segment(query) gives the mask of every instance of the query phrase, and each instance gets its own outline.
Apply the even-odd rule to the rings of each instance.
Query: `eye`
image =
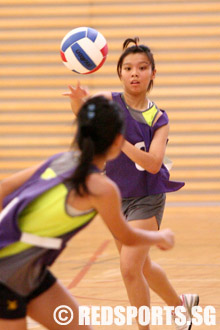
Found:
[[[130,71],[132,69],[129,67],[124,67],[125,72],[126,71]]]
[[[143,66],[142,67],[141,65],[140,70],[145,71],[143,70],[147,70],[148,66],[146,65]]]

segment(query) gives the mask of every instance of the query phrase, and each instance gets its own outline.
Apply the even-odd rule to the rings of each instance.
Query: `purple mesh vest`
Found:
[[[74,156],[74,152],[65,152],[54,155],[44,162],[40,168],[21,186],[3,199],[3,209],[0,215],[0,249],[21,239],[22,233],[18,225],[18,217],[19,215],[29,203],[46,191],[59,184],[66,181],[72,174],[77,164],[78,158]],[[39,261],[47,265],[51,265],[66,246],[67,241],[73,237],[78,232],[86,226],[95,216],[96,212],[92,213],[88,223],[82,225],[74,230],[66,233],[59,237],[61,242],[60,247],[52,248],[48,248],[40,259]],[[52,163],[56,167],[57,175],[56,177],[49,179],[42,179],[41,175]],[[91,172],[100,172],[95,166],[91,166]]]
[[[170,175],[163,163],[160,170],[157,174],[152,174],[143,169],[137,164],[130,160],[122,151],[119,156],[114,160],[108,162],[106,166],[106,175],[110,178],[117,184],[121,192],[122,198],[141,197],[162,193],[171,192],[178,190],[184,186],[184,182],[177,182],[169,180]],[[146,123],[139,122],[132,117],[121,97],[121,93],[112,93],[113,100],[119,104],[124,111],[126,120],[126,126],[125,139],[132,144],[141,149],[148,151],[155,132],[160,127],[167,124],[169,121],[168,117],[165,111],[161,110],[163,114],[161,116],[153,126],[150,126]]]

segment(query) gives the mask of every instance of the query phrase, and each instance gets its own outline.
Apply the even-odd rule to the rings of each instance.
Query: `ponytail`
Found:
[[[76,169],[74,171],[73,175],[70,179],[74,186],[76,193],[81,196],[85,194],[89,194],[89,191],[86,182],[87,177],[90,173],[93,160],[95,155],[104,155],[105,153],[112,144],[115,138],[119,134],[123,134],[124,130],[124,118],[122,110],[117,103],[108,100],[102,96],[89,99],[82,107],[79,112],[77,119],[77,124],[78,124],[76,136],[73,145],[77,145],[77,146],[81,153],[79,159]]]
[[[83,138],[82,143],[82,150],[80,155],[78,164],[74,172],[72,179],[76,193],[81,196],[85,193],[89,193],[86,183],[86,178],[89,173],[90,168],[94,155],[94,145],[92,139],[88,136]]]
[[[130,38],[126,39],[123,44],[123,50],[124,50],[128,47],[129,43],[134,43],[136,47],[138,47],[139,39],[139,37],[134,37],[134,39]]]

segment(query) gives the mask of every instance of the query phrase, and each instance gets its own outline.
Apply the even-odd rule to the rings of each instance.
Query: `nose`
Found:
[[[133,68],[131,73],[132,77],[137,77],[138,75],[137,69],[135,68]]]

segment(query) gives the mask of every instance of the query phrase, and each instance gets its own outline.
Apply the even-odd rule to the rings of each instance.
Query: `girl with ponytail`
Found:
[[[123,46],[123,50],[117,64],[117,73],[122,85],[122,92],[103,92],[98,94],[118,103],[124,113],[126,124],[125,139],[120,156],[106,164],[106,175],[118,185],[122,198],[122,209],[125,217],[133,228],[140,228],[147,231],[149,230],[155,233],[159,230],[162,220],[167,192],[175,192],[184,186],[184,182],[175,182],[170,180],[169,169],[163,162],[169,133],[169,120],[166,112],[158,107],[154,102],[149,99],[149,93],[153,87],[153,83],[156,76],[156,68],[153,54],[148,46],[139,43],[139,37],[125,39]],[[191,308],[198,303],[198,295],[192,294],[179,296],[172,286],[162,268],[151,260],[149,253],[150,247],[135,246],[131,249],[116,240],[116,244],[121,257],[121,271],[131,304],[137,307],[145,305],[150,306],[150,287],[170,306],[178,306],[183,304],[187,311],[186,316],[186,323],[180,330],[189,330],[191,326]],[[63,94],[70,97],[72,110],[77,115],[79,107],[89,95],[87,90],[78,85],[74,88],[69,85],[70,91]],[[148,330],[150,326],[139,326],[140,330]]]
[[[54,320],[53,315],[58,306],[63,305],[69,306],[74,314],[73,320],[64,328],[77,330],[81,329],[92,330],[91,325],[78,326],[78,303],[49,270],[49,266],[53,263],[65,247],[68,240],[90,223],[93,218],[99,213],[114,237],[125,246],[146,245],[144,246],[154,245],[163,250],[169,249],[174,245],[173,233],[169,230],[165,230],[158,233],[134,229],[127,224],[121,212],[120,201],[120,194],[115,184],[102,173],[106,162],[113,159],[119,155],[124,139],[124,116],[118,104],[101,96],[90,99],[84,104],[79,112],[77,120],[78,126],[73,150],[52,156],[42,164],[23,171],[2,181],[0,185],[0,204],[3,208],[0,217],[0,329],[10,329],[23,330],[27,329],[26,322],[27,314],[48,329],[62,329]]]

